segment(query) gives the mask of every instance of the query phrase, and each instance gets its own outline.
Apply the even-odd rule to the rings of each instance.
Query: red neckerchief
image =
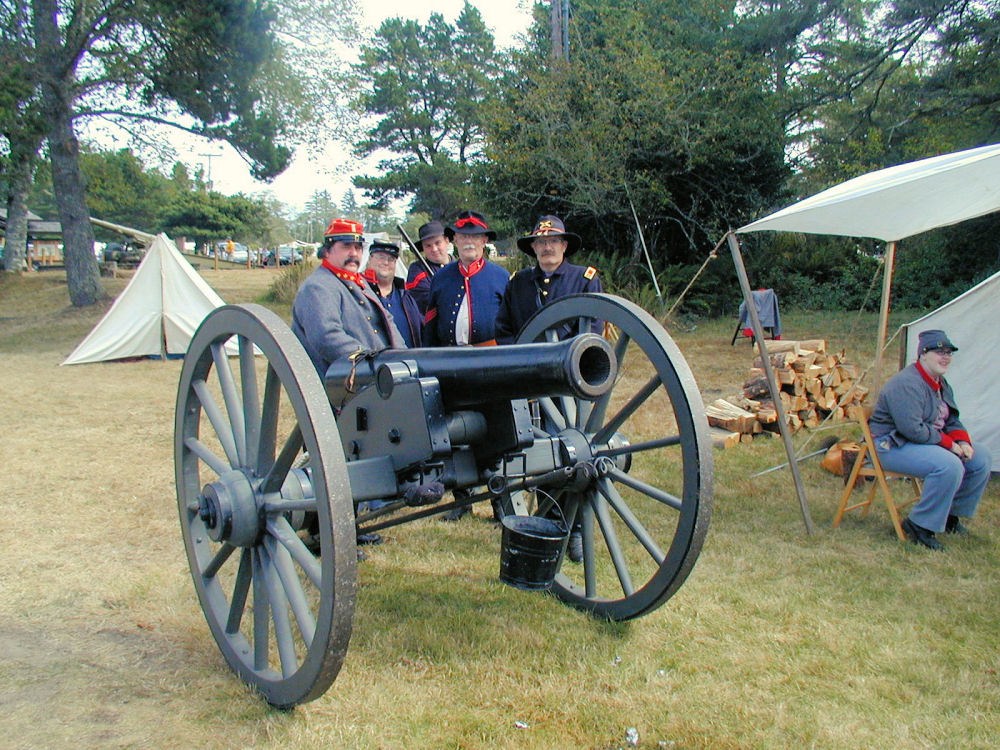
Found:
[[[364,290],[366,283],[364,278],[361,274],[338,267],[329,262],[327,258],[324,258],[321,265],[326,268],[339,278],[345,281],[355,283]]]
[[[485,257],[482,257],[470,264],[467,269],[462,263],[459,263],[459,268],[461,275],[467,279],[482,270],[486,262]]]
[[[940,381],[936,380],[929,375],[920,364],[918,361],[915,364],[918,371],[924,380],[934,391],[939,392],[941,391],[942,385]]]
[[[463,278],[465,294],[468,301],[469,335],[471,340],[473,328],[473,320],[472,297],[469,279],[484,268],[486,260],[484,256],[472,263],[467,268],[460,262],[458,263],[459,271]]]

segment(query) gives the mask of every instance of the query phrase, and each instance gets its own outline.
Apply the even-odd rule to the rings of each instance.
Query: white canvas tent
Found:
[[[934,228],[947,226],[1000,210],[1000,143],[898,165],[854,178],[740,228],[739,233],[768,230],[876,238],[887,242],[873,387],[876,391],[880,385],[882,354],[885,344],[889,296],[897,241]]]
[[[959,349],[950,366],[947,377],[954,390],[960,410],[960,419],[973,437],[977,449],[984,448],[990,452],[994,467],[1000,468],[1000,422],[996,407],[1000,402],[1000,379],[996,376],[1000,361],[1000,327],[994,323],[1000,319],[1000,273],[997,273],[934,311],[903,326],[903,347],[905,362],[910,363],[916,359],[918,337],[921,330],[942,329]]]
[[[181,255],[172,241],[163,233],[156,236],[130,281],[103,318],[62,364],[77,364],[143,356],[184,355],[195,330],[209,312],[225,303]],[[231,343],[230,355],[236,353],[236,346]]]

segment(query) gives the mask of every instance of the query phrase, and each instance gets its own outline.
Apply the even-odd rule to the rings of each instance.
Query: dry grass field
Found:
[[[549,597],[511,589],[498,581],[499,533],[483,511],[454,525],[428,520],[390,530],[359,567],[359,594],[350,649],[342,672],[325,697],[289,712],[270,709],[231,674],[207,629],[187,568],[178,520],[172,461],[174,404],[181,363],[175,360],[58,366],[107,309],[71,309],[62,273],[46,272],[23,278],[0,278],[0,383],[4,392],[0,462],[8,487],[0,533],[0,748],[193,748],[625,748],[632,728],[640,748],[760,749],[992,748],[1000,735],[1000,576],[1000,483],[992,481],[968,539],[946,539],[947,551],[939,555],[896,541],[882,506],[864,520],[849,518],[835,531],[830,525],[842,484],[811,460],[801,465],[816,533],[806,535],[788,471],[748,476],[785,460],[781,440],[762,440],[715,454],[715,510],[704,550],[688,581],[670,602],[647,617],[625,624],[599,623]],[[691,364],[706,402],[737,392],[750,362],[747,344],[729,345],[735,320],[725,319],[672,333]],[[786,338],[825,338],[865,367],[872,359],[875,316],[785,313]],[[278,271],[204,271],[205,277],[229,303],[259,299]],[[126,281],[106,282],[113,295]]]

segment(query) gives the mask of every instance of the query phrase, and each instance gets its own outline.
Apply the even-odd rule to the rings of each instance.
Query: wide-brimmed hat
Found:
[[[581,247],[582,242],[580,237],[574,233],[566,231],[563,221],[554,215],[545,215],[539,219],[532,233],[517,240],[518,249],[533,257],[537,256],[531,244],[536,239],[542,237],[560,237],[566,239],[568,244],[565,255],[569,256]]]
[[[377,239],[372,241],[372,242],[368,249],[370,254],[378,252],[389,254],[398,259],[400,253],[400,249],[398,245],[387,241]]]
[[[930,350],[941,349],[948,350],[953,352],[959,349],[948,338],[943,330],[926,330],[919,333],[918,344],[918,356]]]
[[[473,211],[463,211],[458,214],[455,220],[454,224],[451,228],[454,234],[486,234],[489,241],[496,239],[496,232],[489,228],[486,218],[480,213]]]
[[[324,233],[324,240],[332,243],[336,241],[355,242],[363,242],[363,227],[361,223],[356,221],[338,218],[332,220]]]
[[[419,227],[417,245],[423,250],[423,241],[440,236],[445,236],[449,241],[453,240],[454,234],[453,230],[449,227],[444,226],[442,222],[436,220],[424,224]]]

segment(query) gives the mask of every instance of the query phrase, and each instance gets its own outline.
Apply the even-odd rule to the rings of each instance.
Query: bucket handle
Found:
[[[534,491],[537,493],[546,497],[551,501],[552,506],[558,511],[563,528],[568,532],[570,530],[568,522],[564,512],[559,503],[555,500],[553,496],[540,488],[536,487]]]

